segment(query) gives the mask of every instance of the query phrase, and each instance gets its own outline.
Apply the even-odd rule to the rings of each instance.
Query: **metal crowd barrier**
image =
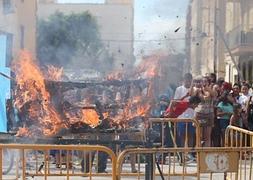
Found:
[[[139,177],[148,175],[143,172],[145,168],[148,174],[153,168],[149,166],[157,165],[161,172],[168,167],[166,163],[170,162],[169,169],[174,170],[166,173],[180,176],[183,174],[176,170],[178,165],[182,169],[187,169],[186,165],[192,162],[195,162],[195,166],[199,158],[197,153],[193,149],[200,146],[200,126],[198,122],[194,119],[165,118],[149,118],[150,127],[154,133],[150,133],[147,137],[151,140],[147,140],[146,151],[150,150],[153,151],[152,147],[161,148],[180,148],[184,149],[183,151],[163,152],[157,152],[156,155],[150,156],[148,158],[146,153],[135,154],[137,153],[127,153],[126,156],[122,162],[122,164],[124,160],[124,171],[120,173],[126,177],[133,177],[137,175]],[[130,167],[134,167],[131,163],[133,160],[136,164],[135,165],[137,172],[132,172]],[[196,175],[196,173],[188,172],[187,171],[186,175]],[[154,171],[155,175],[159,175],[159,171]],[[145,161],[153,161],[145,165]],[[154,132],[158,132],[159,136]],[[131,149],[127,149],[127,151]],[[150,167],[143,167],[148,166]]]
[[[229,125],[226,129],[225,134],[225,146],[228,147],[253,147],[253,132],[251,131],[234,126]]]
[[[149,118],[150,126],[151,128],[155,128],[154,126],[160,125],[160,134],[161,132],[160,143],[161,141],[160,147],[164,147],[168,146],[173,147],[189,147],[190,142],[191,143],[189,138],[189,134],[192,129],[194,129],[194,139],[194,144],[190,144],[196,147],[200,147],[200,125],[198,121],[194,119],[190,119],[170,118]],[[179,126],[185,126],[183,127],[184,131],[179,132]],[[179,137],[183,139],[183,143],[179,143],[178,140]],[[169,140],[173,144],[167,144]],[[179,133],[181,133],[180,137]]]
[[[29,177],[33,178],[38,176],[47,179],[51,176],[59,176],[67,178],[67,180],[74,176],[88,177],[90,179],[107,176],[112,179],[116,180],[116,156],[114,152],[110,149],[106,147],[102,146],[94,145],[96,146],[88,145],[43,145],[21,144],[0,144],[0,179],[18,179],[20,178],[24,180]],[[92,166],[98,162],[98,153],[104,153],[109,156],[110,162],[107,162],[107,167],[108,173],[97,173],[96,169],[98,164],[94,167]],[[13,165],[8,173],[5,172],[7,166],[9,169],[9,164],[6,164],[9,159],[9,156],[15,156]],[[57,169],[54,160],[51,155],[49,155],[53,152],[59,154],[59,165]],[[77,160],[84,160],[81,162]]]
[[[168,179],[178,178],[186,179],[190,178],[203,179],[201,178],[210,179],[252,179],[253,163],[252,159],[253,147],[252,141],[253,133],[249,131],[236,127],[230,126],[226,129],[225,140],[226,147],[219,148],[215,147],[205,148],[200,148],[199,126],[198,122],[193,119],[158,118],[151,118],[149,122],[151,127],[160,129],[162,133],[161,137],[151,143],[152,146],[147,148],[132,148],[126,149],[119,154],[117,159],[114,152],[107,147],[95,145],[96,146],[86,145],[43,145],[21,144],[0,144],[0,179],[25,179],[28,177],[40,177],[48,180],[52,176],[58,176],[68,178],[86,177],[89,179],[101,179],[101,177],[107,177],[114,180],[119,179],[143,179],[148,177],[154,179],[160,177]],[[107,163],[107,169],[108,173],[98,173],[101,152],[110,156],[105,158]],[[196,135],[194,144],[190,143],[188,135],[188,124],[195,128]],[[54,163],[55,158],[52,157],[52,151],[59,154],[59,169]],[[178,123],[186,123],[184,131],[178,132]],[[166,136],[170,136],[172,145],[168,147]],[[136,167],[137,172],[131,172],[132,165]],[[183,138],[183,143],[178,143],[179,138]],[[8,173],[4,172],[11,167]],[[11,164],[5,165],[9,160]],[[147,164],[152,165],[148,167]]]
[[[194,119],[190,119],[170,118],[151,118],[149,119],[150,125],[150,127],[157,130],[157,128],[160,129],[160,138],[159,138],[154,141],[154,145],[157,147],[162,148],[187,148],[192,147],[190,148],[200,147],[200,125],[198,121]],[[198,157],[195,153],[189,152],[175,152],[173,155],[173,159],[183,165],[185,161],[197,161]],[[162,169],[163,167],[163,163],[164,165],[167,157],[168,159],[168,153],[160,153],[159,157],[157,157],[157,162],[158,160],[161,164]],[[173,165],[175,169],[175,163]],[[159,143],[156,142],[158,141]]]
[[[229,125],[226,129],[225,134],[225,147],[242,148],[247,147],[252,148],[253,146],[253,132],[251,131],[234,126]],[[252,170],[251,172],[253,162],[252,161],[252,151],[243,150],[245,151],[239,151],[239,167],[238,169],[239,179],[242,179],[242,177],[246,177],[248,174],[250,180],[252,177],[253,179],[252,174]]]
[[[200,148],[200,127],[198,121],[191,119],[163,118],[150,118],[149,121],[152,128],[161,132],[161,136],[152,143],[157,148],[146,148],[128,149],[124,151],[119,155],[117,163],[117,174],[119,178],[124,177],[133,177],[137,179],[143,179],[143,175],[147,180],[147,173],[152,175],[154,179],[159,176],[167,177],[168,180],[175,175],[178,179],[180,175],[184,179],[192,176],[198,179],[202,178],[211,179],[251,179],[252,169],[252,151],[253,149],[252,142],[253,133],[239,128],[229,126],[226,132],[226,137],[225,139],[227,147],[237,147],[235,148]],[[129,157],[135,157],[137,169],[137,173],[130,173],[127,162]],[[192,124],[195,129],[195,141],[194,145],[189,142],[188,129],[188,125]],[[178,131],[178,127],[179,123],[186,123],[186,125],[183,133]],[[147,168],[147,161],[151,159],[153,161],[152,168]],[[173,144],[167,144],[168,140]],[[184,142],[179,143],[180,139]],[[151,158],[148,157],[147,155],[151,155]],[[166,139],[169,135],[170,139]],[[181,133],[183,137],[179,135]],[[234,138],[235,134],[237,138]]]
[[[132,179],[143,179],[147,172],[145,167],[147,162],[141,158],[148,154],[152,155],[155,162],[155,157],[161,153],[167,153],[168,157],[166,163],[161,167],[153,167],[153,176],[144,179],[150,180],[161,179],[199,179],[214,180],[218,179],[243,180],[251,180],[253,168],[252,167],[252,157],[253,149],[252,147],[248,148],[247,147],[239,148],[230,148],[222,147],[218,148],[211,147],[199,148],[194,149],[184,148],[143,148],[129,149],[125,150],[118,156],[117,163],[117,172],[118,180],[131,178]],[[199,158],[196,162],[186,163],[180,165],[174,155],[177,153],[186,153],[190,153],[189,152],[198,154]],[[124,164],[125,160],[129,155],[135,155],[137,159],[138,172],[130,175],[125,173],[127,169]],[[243,152],[247,152],[249,156],[248,160],[239,155]]]

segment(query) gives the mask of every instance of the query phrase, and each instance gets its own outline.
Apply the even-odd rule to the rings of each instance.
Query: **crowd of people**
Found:
[[[231,125],[246,129],[252,131],[253,129],[253,97],[251,86],[246,82],[236,83],[232,85],[231,83],[227,82],[222,78],[216,79],[216,75],[214,73],[204,76],[192,77],[191,73],[185,73],[183,80],[183,84],[175,89],[174,98],[171,98],[168,104],[168,99],[166,99],[166,94],[160,97],[160,109],[163,115],[168,117],[187,118],[193,118],[197,120],[200,125],[200,132],[201,144],[206,147],[215,146],[215,147],[224,146],[225,131],[228,126]],[[177,127],[179,134],[185,130],[185,123],[179,123]],[[188,127],[190,134],[187,136],[194,136],[194,128]],[[177,107],[172,112],[171,107],[172,104]],[[179,145],[183,138],[177,138],[180,140]],[[153,116],[159,116],[153,113]]]

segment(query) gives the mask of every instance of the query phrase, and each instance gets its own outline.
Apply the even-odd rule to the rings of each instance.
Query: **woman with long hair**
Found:
[[[192,89],[191,94],[200,97],[201,101],[198,106],[195,110],[196,114],[195,116],[196,120],[200,123],[201,139],[203,146],[210,147],[211,145],[211,134],[212,128],[214,125],[214,106],[213,102],[215,95],[215,94],[208,78],[208,77],[200,77],[196,79],[195,79],[194,83],[195,83],[194,87]]]

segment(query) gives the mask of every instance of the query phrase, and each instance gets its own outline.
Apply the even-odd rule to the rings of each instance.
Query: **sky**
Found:
[[[102,3],[106,0],[58,0],[58,2],[63,3]]]
[[[136,55],[146,54],[145,50],[146,51],[152,51],[152,49],[169,49],[172,53],[181,52],[184,50],[185,23],[186,11],[188,3],[188,0],[136,0],[135,7],[135,38],[136,42],[135,46],[136,50]],[[152,40],[145,43],[140,41],[144,39],[147,40]],[[180,28],[176,33],[175,32],[176,28]]]
[[[169,49],[172,53],[183,52],[184,48],[185,24],[185,19],[187,10],[188,0],[135,0],[135,18],[134,22],[135,46],[135,56],[146,54],[151,54],[152,50],[163,49]],[[105,0],[58,0],[58,2],[63,3],[103,3]],[[175,30],[179,28],[180,28],[176,33]]]

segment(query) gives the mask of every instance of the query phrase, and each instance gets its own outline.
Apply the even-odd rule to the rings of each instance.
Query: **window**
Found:
[[[20,28],[20,48],[23,49],[24,49],[24,40],[25,30],[23,25],[21,25]]]
[[[57,3],[86,3],[97,4],[101,4],[105,3],[105,0],[58,0]]]
[[[13,13],[13,11],[14,13],[12,4],[11,0],[4,0],[2,1],[3,3],[3,13],[6,14]]]
[[[9,67],[10,67],[12,59],[12,53],[13,39],[13,34],[7,33],[7,43],[6,47],[7,45],[6,60],[6,66]]]

